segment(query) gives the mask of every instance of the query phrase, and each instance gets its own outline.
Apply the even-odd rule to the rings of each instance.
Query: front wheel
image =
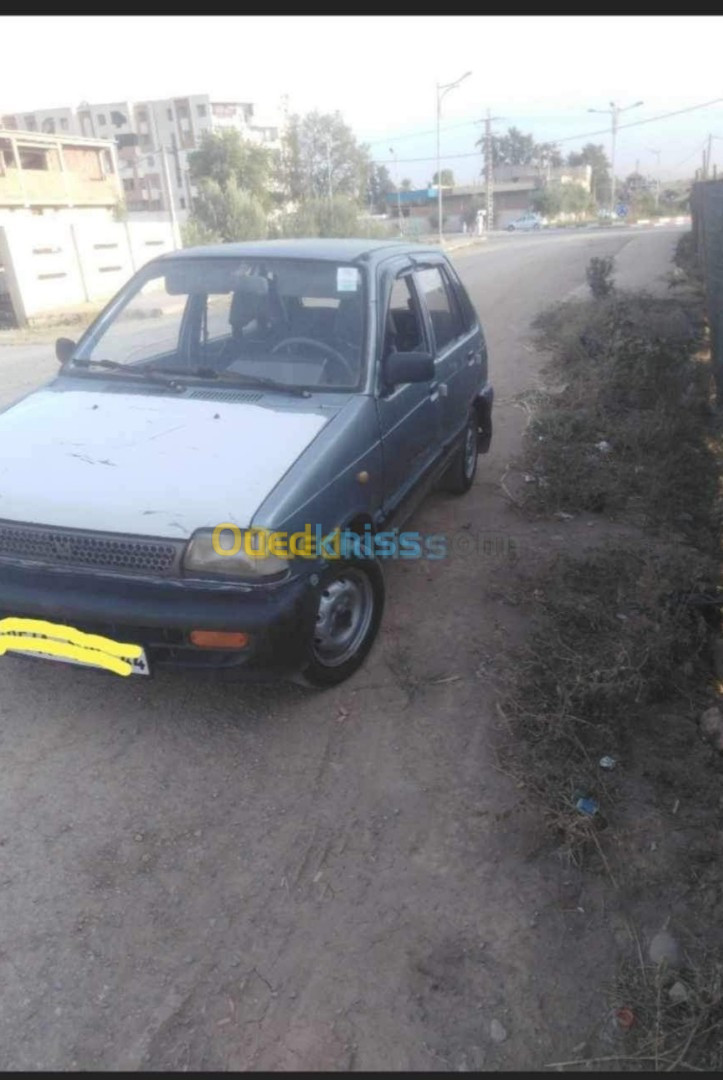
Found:
[[[307,662],[300,674],[301,682],[317,687],[329,687],[344,681],[360,667],[370,650],[378,632],[383,612],[385,591],[382,571],[378,560],[370,557],[331,565],[323,574],[320,584],[315,622],[309,644]]]
[[[453,494],[461,495],[467,492],[473,485],[476,473],[478,461],[478,419],[476,410],[472,409],[469,414],[463,439],[448,469],[444,479],[444,488]]]

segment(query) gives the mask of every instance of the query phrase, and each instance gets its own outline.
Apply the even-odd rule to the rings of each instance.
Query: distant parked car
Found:
[[[523,231],[538,230],[544,225],[544,220],[539,214],[532,212],[528,212],[511,222],[506,226],[506,230],[511,232],[516,231]]]
[[[0,656],[7,650],[144,676],[161,667],[286,671],[317,687],[342,682],[362,663],[379,628],[385,594],[377,540],[394,549],[397,531],[434,483],[460,496],[472,487],[479,455],[490,447],[493,393],[487,377],[487,351],[479,318],[456,272],[442,252],[417,244],[356,240],[298,240],[226,245],[177,252],[149,262],[125,286],[77,343],[62,338],[55,347],[62,368],[52,382],[0,413],[0,455],[4,464],[0,529]],[[339,559],[325,541],[341,529],[358,542]],[[262,533],[286,544],[259,546]]]

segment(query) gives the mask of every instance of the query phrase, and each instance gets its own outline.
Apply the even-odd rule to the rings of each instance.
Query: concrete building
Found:
[[[119,171],[126,206],[130,212],[173,212],[178,221],[184,221],[191,207],[192,192],[188,176],[188,155],[199,146],[204,133],[230,129],[238,131],[243,138],[271,148],[279,147],[280,125],[276,118],[258,116],[255,104],[248,102],[213,101],[207,94],[140,102],[122,101],[94,104],[83,102],[77,109],[63,108],[7,115],[2,118],[3,127],[50,133],[65,132],[93,139],[112,139],[117,146]]]
[[[72,135],[63,136],[0,128],[0,219],[12,215],[42,215],[74,210],[96,210],[107,216],[117,206],[121,198],[118,162],[115,143],[109,140],[87,139]]]
[[[153,257],[180,246],[180,237],[169,221],[146,215],[146,221],[116,220],[122,192],[116,143],[112,140],[17,130],[0,129],[0,326],[23,324],[65,311],[89,312],[116,292],[134,271]]]
[[[576,184],[590,192],[592,171],[590,166],[567,166],[546,169],[532,165],[502,165],[495,168],[492,188],[494,221],[493,228],[504,228],[510,222],[533,208],[534,196],[550,184]],[[445,219],[445,230],[449,232],[462,231],[464,221],[485,203],[485,182],[481,177],[478,185],[456,185],[443,189],[443,215]],[[386,199],[391,215],[396,215],[397,205],[401,206],[403,217],[411,219],[426,219],[428,228],[437,211],[437,187],[432,187],[402,192],[388,194]]]

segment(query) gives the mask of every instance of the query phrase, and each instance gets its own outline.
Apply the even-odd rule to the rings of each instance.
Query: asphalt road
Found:
[[[599,973],[572,933],[560,901],[561,872],[554,861],[529,852],[530,825],[516,785],[496,768],[495,658],[515,644],[524,628],[504,589],[511,563],[533,552],[532,531],[502,496],[497,481],[518,448],[524,417],[513,397],[534,383],[541,363],[525,339],[536,311],[584,287],[585,266],[592,255],[617,254],[620,285],[661,285],[678,231],[657,229],[623,234],[512,235],[461,253],[456,261],[485,323],[497,396],[495,445],[466,498],[433,494],[410,527],[471,537],[471,551],[440,563],[397,563],[388,567],[388,604],[383,632],[366,666],[346,685],[319,695],[284,686],[221,685],[184,675],[124,680],[58,664],[0,659],[0,1067],[7,1069],[383,1069],[408,1070],[530,1068],[568,1056],[600,1002]],[[49,345],[0,346],[0,394],[6,402],[51,375],[55,365]],[[498,1043],[489,1034],[492,1019],[502,1022],[508,1038]],[[604,955],[606,925],[587,928]]]

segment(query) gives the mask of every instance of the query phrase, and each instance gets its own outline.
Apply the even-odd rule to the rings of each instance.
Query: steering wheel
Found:
[[[286,338],[276,344],[271,350],[272,355],[291,345],[307,345],[327,354],[327,359],[322,370],[323,374],[329,361],[335,361],[341,365],[353,384],[357,382],[357,375],[353,370],[344,355],[332,346],[320,340],[295,336]]]

